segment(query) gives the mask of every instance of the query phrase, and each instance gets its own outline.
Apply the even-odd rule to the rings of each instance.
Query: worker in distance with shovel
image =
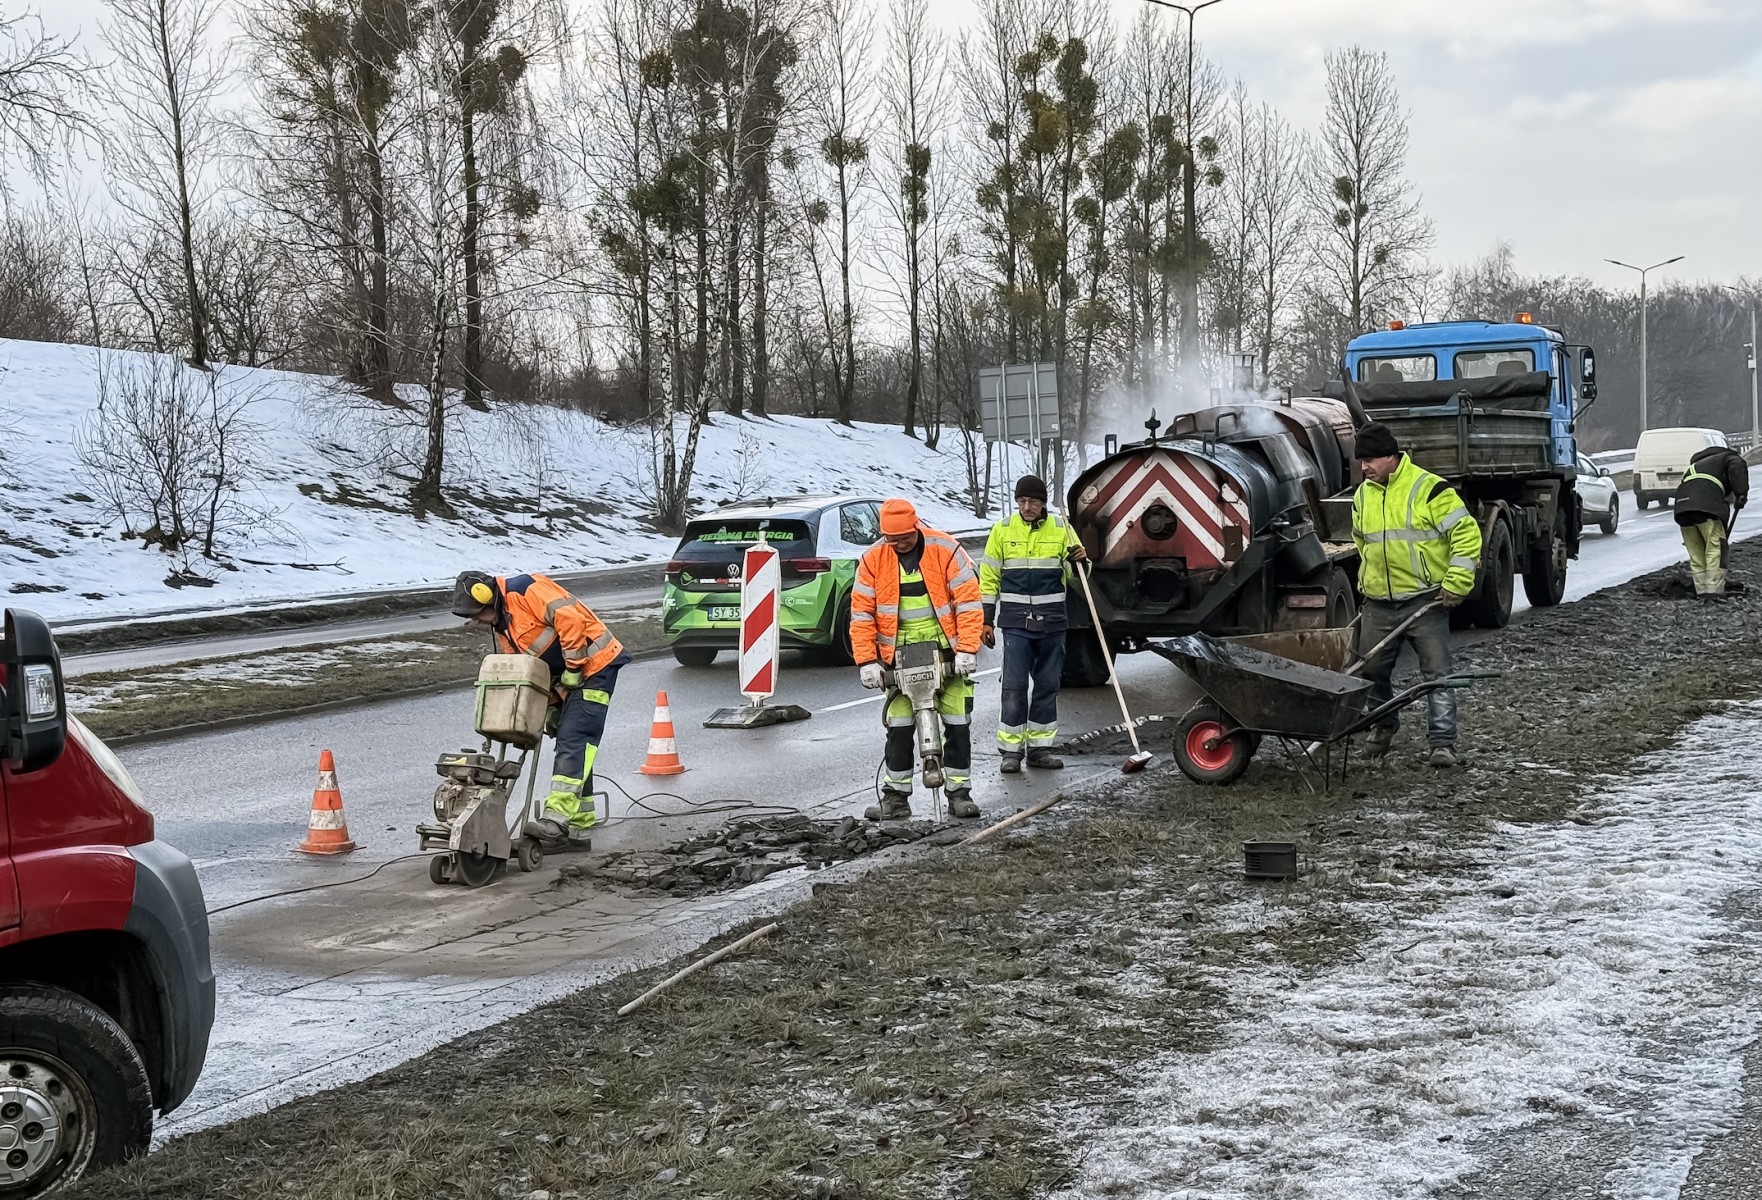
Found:
[[[1368,657],[1362,673],[1375,684],[1373,698],[1380,705],[1393,697],[1392,677],[1402,644],[1412,643],[1424,678],[1429,681],[1451,674],[1448,610],[1463,603],[1473,589],[1482,547],[1481,528],[1448,482],[1411,462],[1388,427],[1374,422],[1357,431],[1356,454],[1364,477],[1353,499],[1353,535],[1359,554],[1359,589],[1364,599],[1358,639],[1359,653]],[[1429,764],[1441,768],[1457,765],[1458,722],[1456,692],[1444,688],[1428,695]],[[1373,759],[1386,756],[1398,727],[1398,717],[1392,712],[1369,733],[1364,752]]]
[[[1694,454],[1674,496],[1674,514],[1687,550],[1696,597],[1703,602],[1723,600],[1728,590],[1725,564],[1731,529],[1737,514],[1748,503],[1749,467],[1741,455],[1727,447],[1708,447]]]
[[[618,640],[588,607],[544,574],[527,574],[500,578],[478,571],[464,571],[456,580],[451,612],[492,628],[498,652],[538,656],[550,666],[554,696],[545,732],[555,737],[551,785],[536,831],[549,843],[588,843],[595,818],[591,798],[593,769],[619,671],[632,660]]]

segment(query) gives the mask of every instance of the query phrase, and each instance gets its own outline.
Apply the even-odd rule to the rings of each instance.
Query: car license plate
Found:
[[[711,606],[708,610],[708,619],[713,622],[736,622],[740,620],[740,606]]]

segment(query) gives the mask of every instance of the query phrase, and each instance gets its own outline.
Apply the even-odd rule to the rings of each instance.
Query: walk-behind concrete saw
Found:
[[[476,889],[498,878],[512,857],[523,871],[535,871],[543,862],[543,847],[531,826],[540,747],[551,700],[549,667],[533,656],[493,654],[485,657],[476,686],[476,731],[484,737],[481,748],[441,754],[435,767],[442,780],[433,797],[434,822],[417,825],[421,851],[435,853],[429,864],[430,879],[437,884],[457,882]],[[526,797],[510,822],[508,806],[523,770],[527,772]]]

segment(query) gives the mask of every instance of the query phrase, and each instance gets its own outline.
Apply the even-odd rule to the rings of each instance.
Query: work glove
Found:
[[[861,665],[859,672],[861,682],[864,688],[874,690],[882,688],[884,684],[884,671],[882,665],[878,662],[869,662]]]
[[[964,678],[970,678],[977,672],[978,658],[977,653],[957,652],[954,657],[954,670],[957,675]]]
[[[582,671],[575,668],[567,668],[559,678],[559,684],[565,691],[575,691],[581,689],[584,679]]]
[[[1453,593],[1447,590],[1441,590],[1438,595],[1437,602],[1443,609],[1454,609],[1463,604],[1468,599],[1466,595]]]
[[[986,625],[983,629],[981,639],[984,645],[988,648],[995,648],[996,640],[994,627],[990,625]]]
[[[1084,547],[1080,543],[1069,548],[1067,552],[1067,556],[1071,562],[1086,562],[1090,560]]]
[[[555,737],[560,724],[561,705],[552,704],[547,711],[544,729],[544,736]]]

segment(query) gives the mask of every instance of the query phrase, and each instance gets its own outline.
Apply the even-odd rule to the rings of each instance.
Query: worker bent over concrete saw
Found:
[[[452,612],[492,628],[499,653],[529,654],[547,662],[556,685],[546,731],[555,737],[551,787],[535,831],[551,842],[586,842],[593,826],[592,773],[619,671],[632,660],[617,639],[586,605],[542,573],[495,577],[479,571],[465,571],[456,580]]]
[[[920,525],[914,506],[896,497],[885,502],[880,513],[882,539],[860,559],[852,600],[851,643],[863,686],[874,690],[890,685],[884,709],[886,760],[881,804],[868,815],[879,820],[902,820],[911,817],[914,753],[925,760],[926,787],[945,786],[951,815],[965,819],[980,815],[971,795],[971,722],[974,676],[984,623],[977,570],[968,553],[949,535]],[[934,737],[939,717],[942,744]]]

